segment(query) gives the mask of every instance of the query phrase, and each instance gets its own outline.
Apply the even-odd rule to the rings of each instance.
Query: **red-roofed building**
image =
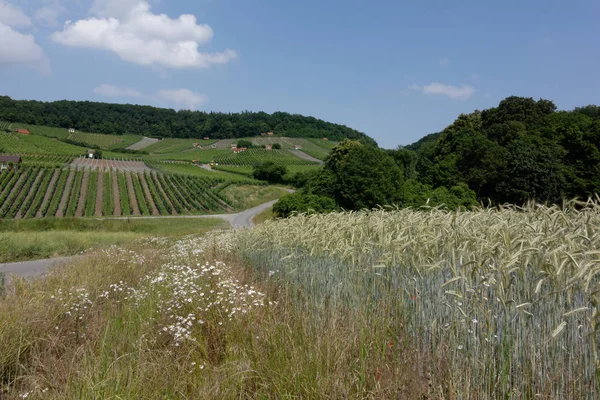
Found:
[[[28,135],[31,133],[28,130],[24,129],[17,129],[17,133]]]
[[[272,150],[273,148],[274,147],[270,144],[266,144],[268,145],[265,145],[265,149],[268,150]]]

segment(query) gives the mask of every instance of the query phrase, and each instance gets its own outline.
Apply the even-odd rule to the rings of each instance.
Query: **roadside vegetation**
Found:
[[[223,190],[222,193],[237,209],[248,209],[273,200],[276,200],[290,193],[287,189],[275,186],[264,186],[243,185],[231,186]]]
[[[598,396],[597,313],[598,280],[595,276],[598,239],[593,228],[600,223],[600,205],[572,203],[564,209],[537,206],[461,212],[401,210],[319,214],[265,222],[251,230],[222,232],[176,240],[151,238],[122,247],[114,247],[85,256],[67,268],[55,270],[43,281],[16,280],[0,302],[0,372],[3,398],[176,398],[594,398]]]
[[[70,256],[94,249],[102,248],[112,245],[126,245],[145,237],[157,236],[164,237],[176,237],[205,232],[213,229],[229,227],[226,223],[218,219],[149,219],[105,220],[62,218],[19,221],[0,221],[0,263],[42,259],[60,256]]]

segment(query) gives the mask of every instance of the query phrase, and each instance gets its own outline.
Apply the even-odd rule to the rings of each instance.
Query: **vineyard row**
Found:
[[[0,173],[0,219],[14,219],[56,217],[89,217],[197,214],[230,211],[231,207],[228,200],[219,193],[219,180],[175,174],[164,174],[153,172],[130,172],[79,170],[55,168],[46,168],[38,166],[24,166],[17,170],[11,170]]]

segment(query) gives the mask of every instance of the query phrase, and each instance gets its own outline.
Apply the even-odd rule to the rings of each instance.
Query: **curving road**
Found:
[[[120,217],[111,219],[156,219],[163,218],[167,219],[186,218],[198,218],[202,219],[209,218],[216,218],[226,220],[235,229],[251,228],[254,224],[252,220],[259,214],[276,204],[274,200],[236,214],[201,215],[197,216],[192,215],[188,216],[166,216],[144,217]],[[0,274],[4,273],[8,280],[9,275],[15,275],[25,277],[43,274],[48,268],[65,265],[78,256],[64,257],[40,260],[0,264]],[[291,189],[287,191],[293,192]]]

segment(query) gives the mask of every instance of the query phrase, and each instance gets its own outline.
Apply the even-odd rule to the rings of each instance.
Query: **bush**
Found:
[[[282,148],[281,144],[279,143],[275,143],[272,145],[272,149],[279,150],[283,149]]]
[[[253,177],[256,179],[266,181],[272,183],[280,183],[284,182],[284,177],[287,173],[287,169],[285,166],[277,165],[273,162],[267,162],[262,164],[255,167],[253,171]]]
[[[248,148],[252,148],[253,147],[253,143],[251,141],[245,140],[239,140],[237,144],[237,147],[240,148],[244,147]]]
[[[283,197],[273,206],[273,211],[277,217],[287,217],[296,212],[301,213],[309,213],[311,212],[322,213],[334,211],[337,209],[335,200],[329,197],[309,194],[294,193]]]

